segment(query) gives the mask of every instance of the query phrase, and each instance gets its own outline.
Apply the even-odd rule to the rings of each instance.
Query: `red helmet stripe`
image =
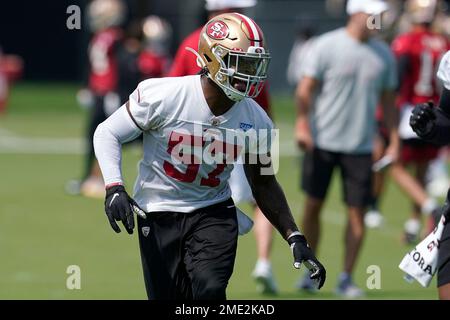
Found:
[[[263,33],[260,27],[252,20],[254,24],[256,27],[256,28],[260,42],[259,40],[259,46],[262,47],[264,46],[263,41]]]
[[[250,41],[251,46],[262,46],[262,34],[260,29],[254,21],[244,15],[237,13],[234,14],[238,16],[242,19],[242,20],[246,26],[249,31]]]
[[[258,46],[263,46],[263,34],[261,29],[256,23],[254,20],[248,17],[245,17],[251,22],[251,26],[255,26],[254,27],[256,31],[256,32],[254,31],[255,34],[257,34],[257,39],[254,40],[259,40],[259,42]]]

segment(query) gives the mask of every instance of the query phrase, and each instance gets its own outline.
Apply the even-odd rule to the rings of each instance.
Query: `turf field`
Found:
[[[86,111],[79,108],[75,100],[77,86],[56,84],[20,84],[14,88],[7,115],[0,118],[0,299],[146,299],[145,295],[136,234],[130,237],[125,233],[117,235],[111,230],[103,211],[103,201],[67,195],[64,191],[66,180],[79,177],[82,167],[82,137]],[[435,280],[427,290],[416,283],[410,285],[402,279],[402,273],[397,266],[408,249],[400,241],[402,226],[411,206],[395,185],[389,183],[382,208],[387,220],[384,229],[369,230],[355,276],[356,283],[365,288],[368,275],[366,271],[369,266],[378,265],[381,271],[381,289],[366,290],[368,299],[437,299]],[[345,212],[340,200],[339,176],[336,174],[322,218],[323,230],[319,255],[328,272],[327,282],[320,293],[312,295],[298,293],[294,287],[301,273],[293,268],[291,254],[287,245],[277,234],[273,249],[274,272],[281,292],[276,298],[287,299],[335,299],[334,290],[342,263],[342,246]],[[290,97],[273,97],[276,122],[281,131],[281,156],[278,178],[286,193],[291,207],[298,221],[303,200],[298,185],[300,159],[292,139],[293,107]],[[254,282],[250,276],[256,257],[254,237],[250,234],[240,238],[235,269],[228,291],[229,299],[258,299],[269,298],[256,293]],[[134,180],[140,152],[136,146],[125,149],[124,172],[129,186]],[[78,265],[81,269],[81,290],[66,289],[67,269],[68,265]]]

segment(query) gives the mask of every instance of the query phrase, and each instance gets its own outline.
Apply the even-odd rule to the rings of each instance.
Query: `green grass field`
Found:
[[[82,136],[86,113],[78,107],[75,100],[76,86],[55,84],[20,84],[14,88],[7,114],[0,118],[0,299],[146,299],[136,236],[117,235],[111,230],[103,211],[103,201],[68,195],[63,191],[66,180],[79,177],[82,167]],[[381,267],[381,289],[366,290],[367,299],[437,299],[435,280],[426,290],[416,283],[408,285],[397,266],[409,248],[400,242],[403,223],[408,216],[410,204],[394,184],[389,183],[382,207],[386,217],[385,228],[377,230],[369,230],[355,276],[356,283],[365,289],[368,276],[366,270],[371,264]],[[273,248],[273,263],[275,275],[281,292],[276,298],[287,299],[335,299],[334,290],[342,264],[343,230],[346,217],[341,198],[339,178],[336,174],[322,218],[323,230],[319,255],[328,272],[327,282],[320,293],[312,295],[298,293],[294,287],[301,273],[293,269],[290,248],[277,234]],[[300,158],[292,141],[293,107],[290,98],[274,97],[273,102],[276,122],[281,131],[282,156],[278,178],[286,193],[292,210],[298,222],[304,198],[298,188]],[[228,290],[229,299],[260,299],[269,298],[256,293],[254,281],[250,276],[256,257],[254,236],[250,234],[239,238],[238,254],[234,272]],[[140,151],[134,146],[124,151],[124,172],[128,185],[133,185]],[[81,290],[66,289],[67,269],[68,265],[78,265],[81,269]]]

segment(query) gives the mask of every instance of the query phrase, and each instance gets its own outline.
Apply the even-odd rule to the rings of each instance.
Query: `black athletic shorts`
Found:
[[[200,209],[190,213],[168,212],[152,212],[147,214],[147,219],[138,218],[138,225],[140,248],[144,277],[147,293],[149,299],[190,300],[202,300],[209,299],[226,300],[226,288],[233,271],[237,246],[238,229],[236,211],[233,201],[230,199],[224,202]]]
[[[439,287],[450,283],[450,223],[447,223],[444,229],[440,244],[438,262],[438,278],[437,283]]]
[[[363,208],[369,205],[372,192],[372,154],[347,154],[327,151],[316,148],[311,152],[306,152],[303,160],[303,164],[301,186],[305,193],[314,198],[319,199],[325,199],[335,166],[339,168],[341,174],[343,186],[343,200],[349,206]]]

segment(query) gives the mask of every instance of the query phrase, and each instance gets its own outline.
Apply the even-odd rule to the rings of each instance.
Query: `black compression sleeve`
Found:
[[[439,145],[445,145],[450,143],[450,115],[446,113],[439,107],[435,111],[436,118],[435,122],[435,126],[430,136],[425,139],[429,141]]]
[[[435,123],[435,127],[432,133],[432,137],[431,141],[440,145],[450,144],[450,92],[448,89],[444,88],[441,96],[438,108],[435,111],[436,118]]]
[[[450,116],[450,90],[444,88],[441,96],[439,104],[439,108],[445,113]]]
[[[450,91],[444,88],[440,100],[438,108],[433,108],[433,112],[435,116],[434,126],[430,133],[421,137],[425,140],[435,144],[442,145],[450,144]]]

